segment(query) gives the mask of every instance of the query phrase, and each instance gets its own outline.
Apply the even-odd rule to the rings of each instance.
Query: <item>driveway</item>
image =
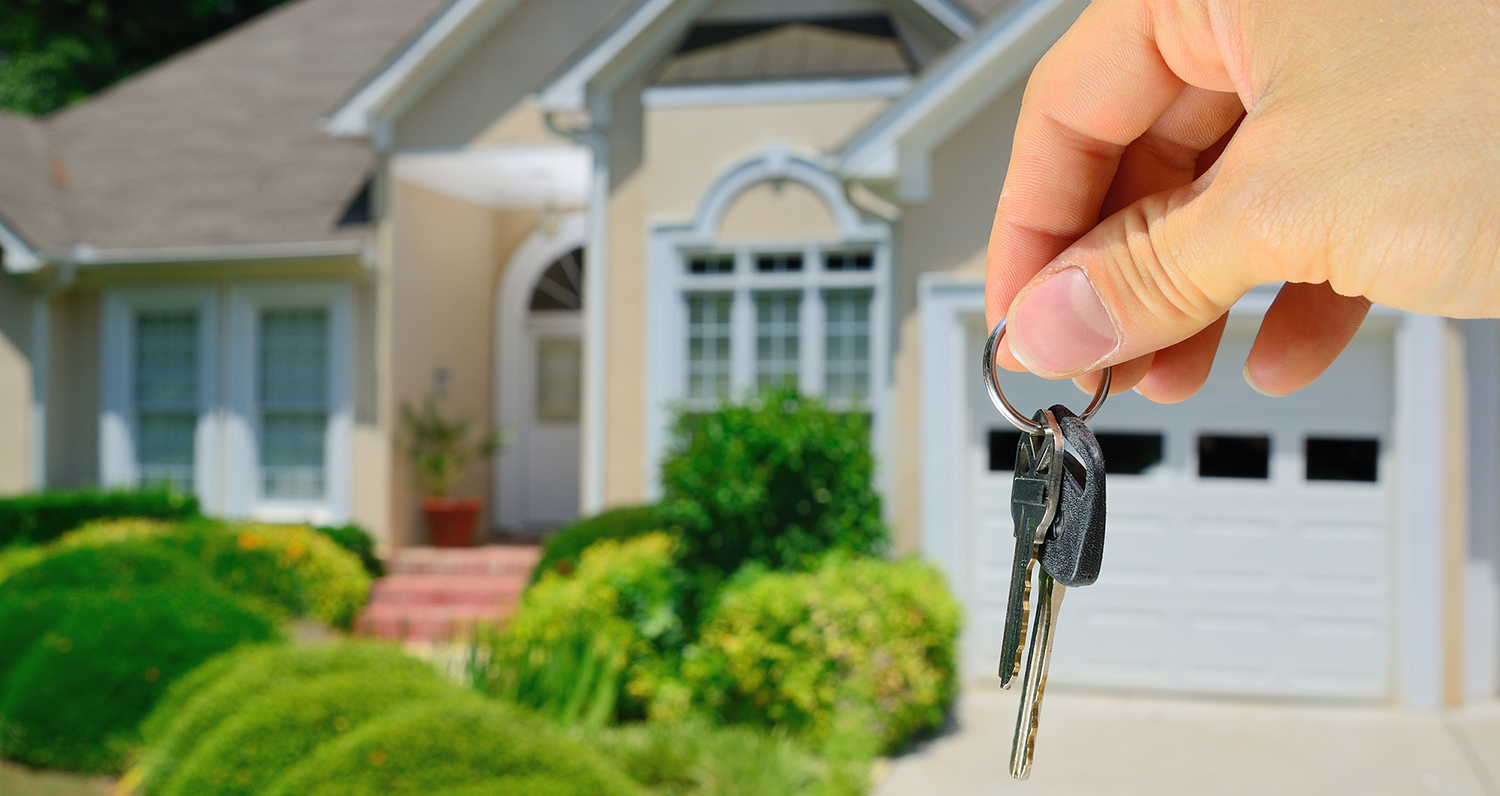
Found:
[[[960,699],[955,728],[892,762],[872,796],[975,796],[997,794],[1036,796],[1135,796],[1328,795],[1437,794],[1500,796],[1500,703],[1449,711],[1417,712],[1391,708],[1109,696],[1054,689],[1046,694],[1031,776],[1025,783],[1011,780],[1007,770],[1018,700],[1016,693],[972,686]]]

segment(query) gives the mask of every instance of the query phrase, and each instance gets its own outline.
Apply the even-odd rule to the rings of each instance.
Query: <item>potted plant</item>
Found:
[[[463,547],[472,545],[475,538],[475,524],[483,503],[479,498],[460,498],[451,496],[451,488],[474,456],[489,457],[503,445],[503,438],[499,432],[492,432],[476,443],[469,442],[469,422],[445,418],[438,410],[435,399],[429,395],[419,412],[406,403],[402,407],[402,417],[407,436],[405,451],[423,495],[422,507],[432,544],[439,547]]]

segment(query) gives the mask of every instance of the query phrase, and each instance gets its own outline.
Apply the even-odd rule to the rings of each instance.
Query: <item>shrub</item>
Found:
[[[341,526],[320,526],[313,529],[326,536],[336,544],[356,556],[372,579],[385,576],[385,564],[375,553],[374,539],[361,527],[353,523]]]
[[[870,485],[875,463],[870,449],[867,414],[833,412],[815,399],[782,389],[769,391],[750,405],[725,405],[704,415],[684,414],[677,421],[674,444],[662,468],[662,518],[681,531],[684,543],[680,561],[698,582],[694,585],[702,604],[716,584],[750,561],[774,570],[809,568],[827,551],[880,552],[888,539],[880,517],[880,500]]]
[[[602,725],[620,715],[663,714],[687,706],[687,692],[670,684],[672,665],[668,662],[685,643],[677,610],[678,585],[672,559],[675,541],[665,534],[654,533],[626,542],[600,541],[584,552],[579,567],[571,577],[548,574],[524,595],[521,607],[503,631],[491,638],[489,663],[479,677],[481,687],[502,698],[542,712],[568,724]]]
[[[209,580],[201,565],[187,556],[152,542],[134,540],[106,547],[63,549],[37,559],[0,582],[0,599],[28,593],[73,589],[114,590],[153,585],[179,584],[200,587]]]
[[[460,692],[450,700],[417,704],[376,719],[323,746],[289,771],[284,779],[263,793],[270,796],[401,796],[461,788],[468,792],[529,794],[545,793],[557,796],[627,796],[638,792],[633,783],[596,751],[572,739],[553,726],[477,696]]]
[[[0,703],[0,751],[7,757],[38,766],[87,771],[115,771],[134,738],[138,725],[162,691],[175,679],[214,654],[245,642],[271,639],[276,633],[272,620],[209,583],[197,587],[156,586],[110,591],[57,591],[42,600],[22,594],[6,601],[63,604],[65,610],[52,612],[58,620],[17,659],[5,677]]]
[[[717,605],[705,623],[697,646],[683,665],[683,674],[712,707],[730,720],[783,728],[815,738],[827,738],[834,732],[836,714],[865,717],[883,749],[894,750],[915,734],[939,726],[956,692],[955,645],[959,627],[959,609],[937,571],[913,559],[900,562],[835,556],[812,573],[744,573],[722,591]]]
[[[272,690],[339,673],[372,672],[391,679],[433,675],[431,666],[404,654],[396,647],[385,644],[347,641],[313,646],[280,645],[242,648],[209,661],[168,690],[142,727],[142,736],[148,748],[139,770],[146,793],[156,793],[215,728],[226,723],[249,701]]]
[[[199,516],[198,502],[192,496],[162,491],[67,492],[53,491],[0,499],[0,548],[17,544],[37,545],[48,542],[88,522],[102,519],[136,517],[178,520]]]
[[[247,796],[259,793],[317,747],[399,706],[417,701],[450,698],[456,688],[431,669],[418,673],[400,666],[393,671],[371,668],[336,673],[277,687],[241,704],[239,711],[198,740],[196,747],[154,793],[164,796],[195,796],[212,792],[218,796]]]
[[[703,720],[640,723],[604,730],[590,740],[630,776],[658,796],[784,796],[788,794],[826,793],[826,768],[783,733],[769,733],[746,727],[715,727]]]
[[[531,583],[539,582],[546,571],[569,576],[576,568],[584,550],[596,542],[606,539],[621,540],[631,539],[662,528],[654,506],[633,506],[612,509],[578,521],[558,531],[545,542],[541,557],[532,573]]]

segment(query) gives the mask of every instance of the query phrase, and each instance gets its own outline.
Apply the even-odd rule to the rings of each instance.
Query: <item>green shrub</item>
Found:
[[[869,446],[868,415],[830,411],[817,400],[783,389],[769,391],[750,405],[726,404],[707,414],[683,414],[677,421],[673,446],[662,468],[662,517],[683,534],[682,564],[694,577],[699,609],[715,586],[748,562],[775,570],[809,568],[827,551],[881,552],[888,536],[881,519],[879,498],[870,485],[875,463]]]
[[[710,707],[731,721],[779,727],[813,738],[827,738],[834,732],[836,715],[864,716],[884,750],[894,750],[915,734],[939,726],[956,692],[955,653],[960,611],[938,571],[914,559],[897,562],[836,556],[812,573],[746,573],[725,587],[681,671]]]
[[[373,668],[335,673],[304,681],[293,681],[242,703],[238,712],[199,739],[194,750],[154,793],[164,796],[195,796],[210,793],[220,796],[248,796],[262,791],[317,747],[403,704],[452,696],[456,687],[431,669],[419,673],[403,667],[391,672]]]
[[[596,751],[568,737],[557,727],[462,691],[450,700],[417,704],[376,719],[323,746],[288,771],[286,777],[265,792],[265,796],[402,796],[462,788],[467,792],[518,794],[548,793],[557,796],[627,796],[639,792],[633,783]]]
[[[63,549],[38,558],[34,563],[18,570],[0,583],[0,599],[27,593],[71,589],[115,590],[152,585],[177,584],[201,585],[209,580],[201,565],[187,556],[153,542],[134,540],[106,547]]]
[[[0,548],[17,544],[36,545],[46,543],[88,522],[102,519],[136,517],[176,520],[196,517],[199,513],[198,502],[192,496],[162,491],[67,492],[53,491],[0,499]]]
[[[242,706],[263,693],[339,673],[371,672],[391,679],[430,677],[434,670],[427,664],[403,654],[396,646],[378,643],[348,641],[312,646],[279,645],[241,648],[209,661],[166,692],[149,718],[142,725],[142,736],[148,749],[137,772],[147,793],[157,793],[165,781],[180,770],[184,762],[215,728],[229,722]]]
[[[374,540],[367,531],[354,523],[341,526],[319,526],[314,529],[357,557],[372,579],[385,576],[385,564],[375,553]]]
[[[678,584],[672,560],[675,541],[664,533],[653,533],[628,541],[601,540],[586,550],[574,575],[566,577],[551,573],[525,593],[519,610],[503,630],[489,639],[489,663],[479,675],[479,686],[498,697],[539,711],[567,724],[601,725],[621,715],[669,715],[687,707],[687,692],[671,685],[672,659],[685,642],[677,610]]]
[[[272,620],[208,583],[196,586],[154,586],[103,592],[55,592],[41,602],[59,599],[65,608],[52,614],[58,620],[27,648],[6,674],[0,701],[0,754],[31,765],[85,771],[116,771],[150,707],[171,682],[212,655],[242,643],[270,639],[277,634]],[[38,602],[35,596],[20,595],[5,601]]]
[[[578,521],[558,531],[545,542],[541,557],[533,571],[531,583],[539,582],[543,573],[553,572],[569,576],[576,568],[584,550],[596,542],[604,539],[623,540],[634,538],[662,528],[654,506],[632,506],[612,509]]]
[[[747,727],[717,727],[700,720],[638,723],[604,730],[591,739],[594,745],[655,796],[784,796],[788,794],[827,793],[826,768],[784,734],[760,731]]]

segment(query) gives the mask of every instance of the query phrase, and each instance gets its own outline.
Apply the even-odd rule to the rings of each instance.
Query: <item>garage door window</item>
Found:
[[[1162,463],[1164,452],[1164,436],[1160,433],[1126,433],[1105,432],[1096,434],[1105,460],[1107,475],[1143,475],[1149,473]],[[1013,472],[1016,450],[1021,438],[1021,432],[999,429],[991,429],[988,436],[988,469],[992,472]]]
[[[1310,481],[1338,481],[1375,482],[1377,478],[1377,468],[1379,441],[1374,439],[1307,438],[1305,446],[1306,479]]]
[[[1201,435],[1198,439],[1198,476],[1204,477],[1266,480],[1269,476],[1270,440],[1268,436]]]

